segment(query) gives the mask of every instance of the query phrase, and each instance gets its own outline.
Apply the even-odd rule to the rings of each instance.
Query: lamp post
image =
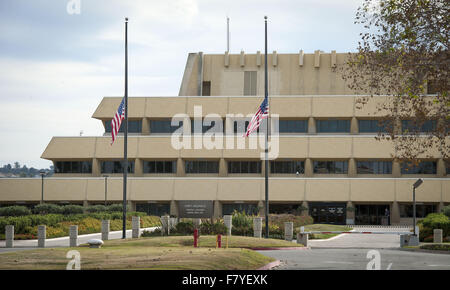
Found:
[[[414,236],[416,236],[417,235],[416,230],[416,204],[415,193],[415,189],[419,187],[423,182],[423,179],[418,179],[413,185],[413,218]]]
[[[109,176],[108,175],[104,175],[105,179],[105,206],[107,206],[107,180]]]
[[[46,174],[44,170],[42,170],[40,171],[41,179],[41,202],[39,203],[43,204],[44,202],[44,178]]]

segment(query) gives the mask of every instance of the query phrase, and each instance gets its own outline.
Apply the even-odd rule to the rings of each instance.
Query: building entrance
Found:
[[[390,218],[389,205],[387,204],[376,205],[364,204],[357,204],[355,207],[355,225],[390,225]]]
[[[346,203],[310,203],[309,208],[310,216],[314,218],[314,223],[335,224],[346,224]]]

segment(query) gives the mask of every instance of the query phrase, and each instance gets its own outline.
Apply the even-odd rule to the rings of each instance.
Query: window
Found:
[[[131,133],[142,133],[142,120],[128,120],[128,132]],[[111,121],[105,121],[105,131],[106,133],[110,133],[112,132]],[[119,133],[124,133],[124,127],[125,129],[124,121],[123,121],[119,130]]]
[[[320,133],[349,133],[350,131],[350,120],[318,120],[316,121],[317,127],[317,132]]]
[[[202,94],[202,96],[211,96],[211,82],[209,81],[203,81]]]
[[[219,168],[219,162],[217,161],[185,161],[185,170],[187,174],[218,174]]]
[[[392,162],[388,161],[357,161],[357,173],[360,174],[392,174]]]
[[[433,161],[422,161],[424,162],[420,162],[417,166],[409,162],[403,162],[402,165],[402,174],[436,174],[437,172],[437,163]]]
[[[123,161],[102,161],[101,164],[101,173],[107,173],[111,174],[118,173],[123,173]],[[128,173],[134,173],[135,162],[129,160],[128,163]]]
[[[259,161],[229,161],[228,164],[228,173],[233,174],[256,174],[261,173],[261,162]]]
[[[90,161],[59,161],[55,163],[55,173],[60,174],[68,174],[72,173],[83,174],[91,174],[92,172],[92,162]]]
[[[348,172],[348,161],[314,161],[314,173],[321,174],[347,174]]]
[[[244,73],[244,96],[256,96],[257,94],[257,72],[255,71],[247,71],[245,72]]]
[[[294,160],[290,161],[271,161],[270,164],[270,172],[273,174],[296,174],[298,171],[299,175],[304,173],[304,161],[299,161]]]
[[[449,175],[450,175],[450,160],[446,160],[445,162],[446,166],[446,174]]]
[[[170,213],[170,204],[168,203],[137,203],[136,206],[136,211],[140,212],[144,212],[151,216],[160,216],[169,215]]]
[[[407,132],[430,132],[436,129],[436,124],[437,126],[436,120],[428,120],[424,122],[423,123],[419,129],[419,124],[414,120],[402,120],[402,130],[404,133]]]
[[[150,174],[172,174],[176,173],[176,161],[144,161],[143,168],[143,173]]]
[[[307,133],[308,129],[308,120],[280,120],[279,123],[279,133]]]
[[[178,126],[171,126],[171,120],[150,120],[150,133],[153,134],[169,134],[175,132],[178,128],[182,127],[182,124]]]
[[[436,206],[432,205],[416,204],[416,217],[421,218],[425,218],[428,214],[437,212],[436,211]],[[401,204],[399,205],[400,209],[400,217],[403,218],[412,218],[413,216],[413,204]]]
[[[244,212],[249,215],[258,215],[259,212],[257,204],[233,203],[235,204],[223,204],[222,209],[223,216],[224,215],[232,215],[234,211],[240,212]]]
[[[218,123],[215,123],[219,121],[218,120],[214,120],[210,119],[210,120],[205,119],[201,121],[199,120],[191,120],[191,132],[194,133],[198,133],[194,130],[199,130],[199,128],[197,129],[196,126],[202,128],[202,133],[207,133],[205,132],[209,131],[209,133],[223,133],[223,124],[222,122]],[[209,123],[211,125],[205,125],[205,123]]]
[[[380,120],[359,120],[359,132],[362,133],[372,133],[387,132],[388,127],[389,128],[387,124]]]

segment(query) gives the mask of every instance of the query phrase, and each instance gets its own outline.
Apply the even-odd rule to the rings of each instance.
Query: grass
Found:
[[[228,249],[215,249],[215,236],[201,236],[199,242],[199,248],[193,248],[193,237],[175,237],[154,237],[129,240],[118,240],[106,241],[104,246],[100,249],[93,249],[83,246],[76,248],[67,248],[45,249],[4,253],[0,254],[0,269],[55,270],[64,270],[69,261],[66,257],[68,250],[76,250],[80,252],[81,258],[81,269],[87,270],[104,269],[147,269],[210,270],[250,270],[257,269],[275,260],[274,259],[241,247],[293,247],[294,243],[278,240],[253,238],[249,237],[231,237]],[[225,238],[223,243],[225,247]]]
[[[305,226],[305,230],[306,232],[311,231],[349,231],[353,229],[350,227],[345,226],[341,225],[321,224],[313,224],[311,225],[307,225]],[[309,239],[327,239],[339,235],[337,234],[313,234],[309,236]]]

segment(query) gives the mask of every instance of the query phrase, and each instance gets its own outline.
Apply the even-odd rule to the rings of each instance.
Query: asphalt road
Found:
[[[336,248],[332,249],[326,248],[315,248],[317,249],[299,250],[290,250],[258,251],[262,254],[279,260],[283,263],[275,269],[280,270],[366,270],[369,264],[369,269],[394,270],[450,270],[450,254],[442,254],[415,252],[397,249],[362,249]]]

